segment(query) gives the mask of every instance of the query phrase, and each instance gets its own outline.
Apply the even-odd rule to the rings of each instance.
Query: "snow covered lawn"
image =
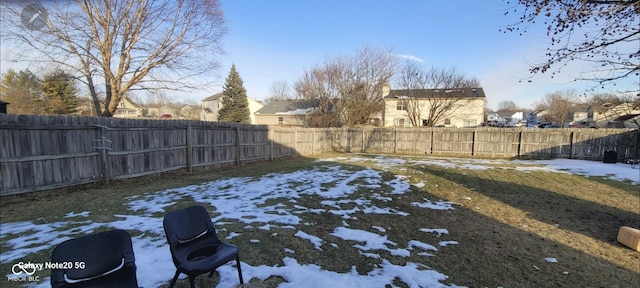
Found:
[[[356,154],[317,160],[314,168],[285,173],[274,172],[255,177],[234,177],[129,197],[122,202],[129,212],[115,215],[116,221],[100,221],[93,218],[94,211],[85,211],[80,204],[77,211],[59,211],[63,221],[49,222],[43,219],[0,224],[0,237],[2,241],[1,262],[5,268],[20,262],[47,261],[48,254],[42,255],[64,240],[106,229],[125,229],[133,235],[139,285],[148,288],[167,284],[175,272],[162,227],[162,217],[168,211],[196,203],[207,207],[222,240],[239,246],[245,282],[253,278],[263,281],[280,277],[282,287],[457,287],[448,276],[426,264],[438,261],[439,253],[465,245],[457,237],[462,231],[451,233],[446,225],[434,224],[428,219],[464,208],[457,202],[443,200],[422,192],[429,183],[413,181],[401,172],[410,167],[424,167],[435,166],[468,170],[511,169],[525,174],[541,171],[606,177],[618,181],[640,182],[639,171],[624,164],[604,165],[598,162],[570,160],[521,161],[398,157]],[[234,267],[229,264],[219,269],[218,287],[236,287],[238,279]],[[49,287],[48,271],[37,271],[40,282],[8,283],[3,280],[0,284],[25,285],[32,287]],[[554,263],[564,260],[548,257],[545,262]],[[7,277],[11,277],[12,271],[4,271]]]

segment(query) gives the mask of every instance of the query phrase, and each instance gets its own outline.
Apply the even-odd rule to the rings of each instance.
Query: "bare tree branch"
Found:
[[[301,98],[312,100],[320,106],[313,116],[318,120],[311,120],[323,126],[345,126],[350,127],[369,124],[374,114],[382,112],[383,106],[382,92],[384,86],[388,84],[396,69],[396,59],[390,50],[369,47],[365,47],[351,57],[338,57],[327,59],[324,64],[315,67],[305,72],[302,78],[296,84],[296,91]]]
[[[459,72],[456,68],[451,68],[447,69],[432,67],[429,70],[422,65],[414,62],[407,62],[402,68],[395,82],[396,86],[401,91],[396,91],[398,95],[400,103],[405,109],[412,126],[427,126],[432,127],[443,120],[447,118],[453,117],[460,108],[465,106],[469,100],[462,96],[460,89],[473,88],[481,88],[478,79],[471,77]]]
[[[2,15],[7,27],[0,33],[1,39],[19,48],[13,56],[16,60],[37,63],[44,61],[65,66],[75,71],[76,77],[86,84],[99,114],[103,116],[112,116],[121,98],[129,91],[137,89],[192,89],[199,86],[201,77],[218,69],[217,57],[222,53],[221,40],[227,31],[222,11],[217,0],[77,0],[69,1],[46,2],[47,26],[39,30],[31,30],[20,22],[20,13],[23,6],[19,3],[3,3]],[[96,85],[104,85],[104,90],[98,89]]]
[[[603,1],[595,0],[570,0],[558,1],[536,0],[518,0],[512,10],[519,15],[519,21],[506,27],[505,32],[516,32],[521,35],[527,32],[529,25],[541,19],[547,27],[547,35],[550,40],[550,44],[545,55],[546,61],[532,65],[529,71],[533,74],[551,72],[552,76],[558,74],[569,62],[580,61],[593,64],[593,70],[584,72],[574,78],[580,81],[594,81],[600,86],[614,84],[619,80],[635,77],[632,81],[640,85],[637,80],[640,70],[640,0]]]

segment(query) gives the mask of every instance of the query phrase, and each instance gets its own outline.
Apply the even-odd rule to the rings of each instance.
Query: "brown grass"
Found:
[[[424,188],[411,187],[411,192],[393,196],[393,202],[375,202],[378,207],[390,206],[411,215],[405,216],[357,213],[357,220],[348,220],[349,228],[368,230],[374,225],[386,228],[388,238],[402,246],[410,240],[419,239],[427,244],[452,239],[460,244],[443,247],[431,257],[412,255],[406,258],[392,256],[386,251],[379,251],[382,257],[396,264],[411,262],[422,263],[450,277],[445,283],[475,287],[633,287],[640,278],[640,254],[616,242],[616,234],[621,226],[640,227],[640,203],[637,186],[633,184],[577,175],[543,172],[519,172],[512,169],[469,170],[406,164],[393,168],[384,174],[385,180],[393,179],[395,174],[407,175],[412,183],[425,182]],[[149,193],[227,177],[257,176],[276,171],[287,172],[322,165],[341,165],[346,169],[381,168],[370,162],[313,162],[313,158],[297,158],[282,161],[262,163],[225,171],[201,171],[193,174],[175,173],[118,181],[107,187],[92,186],[0,198],[0,219],[2,223],[30,220],[45,222],[59,221],[67,212],[92,211],[91,218],[95,221],[108,221],[117,214],[126,212],[125,197]],[[294,236],[296,229],[274,228],[268,231],[257,229],[244,229],[245,223],[227,224],[219,233],[222,240],[232,231],[243,233],[230,241],[241,248],[241,260],[251,265],[282,265],[283,257],[294,257],[301,264],[313,263],[331,271],[348,272],[353,265],[362,274],[371,271],[380,260],[364,257],[351,245],[357,244],[328,235],[337,227],[341,227],[344,220],[338,215],[305,213],[300,215],[309,225],[301,225],[295,228],[324,239],[323,251],[317,250],[306,240]],[[441,199],[458,203],[452,211],[437,211],[412,206],[411,202],[421,202],[425,197],[432,200]],[[284,279],[272,277],[263,281],[244,279],[259,287],[276,287]],[[321,208],[318,197],[306,196],[296,204],[311,208]],[[439,236],[418,231],[419,227],[446,228],[450,234]],[[219,277],[208,278],[204,275],[198,278],[198,287],[213,286]],[[50,254],[50,250],[31,256],[30,261],[46,261]],[[559,263],[547,263],[545,257],[556,257]],[[7,274],[11,266],[4,262],[0,268]],[[1,287],[20,287],[1,280]],[[188,281],[179,281],[177,288],[188,287]],[[369,191],[360,191],[349,197],[357,198]],[[295,254],[284,253],[284,248],[295,250]],[[336,243],[341,249],[333,249],[328,243]],[[316,158],[333,157],[337,155],[323,155]],[[189,204],[180,202],[173,208]]]

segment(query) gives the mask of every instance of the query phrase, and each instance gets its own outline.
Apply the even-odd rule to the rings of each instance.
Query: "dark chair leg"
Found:
[[[237,267],[240,283],[240,284],[244,284],[243,281],[243,277],[242,277],[240,261],[239,259],[239,255],[236,256]]]
[[[190,287],[193,288],[195,288],[195,276],[191,277],[193,276],[189,276]]]
[[[169,288],[173,288],[175,284],[180,273],[179,270],[177,270],[169,286]]]
[[[210,278],[212,277],[214,272],[215,272],[215,269],[211,271],[208,275],[209,279]]]

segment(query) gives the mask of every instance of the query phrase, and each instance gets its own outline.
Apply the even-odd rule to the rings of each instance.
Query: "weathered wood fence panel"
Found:
[[[399,130],[395,132],[395,140],[397,143],[395,149],[395,153],[413,154],[417,151],[424,151],[421,153],[426,153],[430,151],[432,146],[432,141],[433,131],[429,131],[424,129],[416,128],[412,128],[414,129]]]
[[[571,138],[572,133],[566,129],[546,129],[549,131],[545,133],[539,133],[535,130],[522,132],[520,154],[532,157],[564,158],[571,158]]]
[[[98,139],[98,132],[93,122],[89,121],[85,118],[61,117],[39,117],[17,116],[7,123],[3,121],[0,130],[0,195],[5,195],[9,191],[17,191],[26,192],[63,187],[70,183],[80,184],[93,182],[99,180],[101,176],[99,154],[93,147],[100,144],[92,140]]]
[[[299,128],[178,120],[143,120],[107,118],[37,116],[0,114],[0,196],[43,190],[100,181],[108,182],[113,179],[134,177],[180,169],[214,168],[285,157],[331,152],[399,153],[403,154],[481,156],[495,157],[562,158],[602,160],[605,150],[617,150],[619,161],[630,158],[639,158],[640,134],[637,129],[513,129],[482,128],[474,129],[418,128]]]
[[[433,141],[431,153],[438,154],[469,155],[469,156],[473,155],[473,151],[474,129],[462,128],[463,129],[441,128],[434,128],[439,130],[433,132]]]
[[[586,129],[586,131],[579,131],[582,133],[573,133],[572,159],[601,160],[606,150],[614,150],[618,152],[618,159],[621,160],[632,158],[640,158],[638,150],[640,143],[640,133],[637,131],[620,131],[620,129]],[[635,142],[635,147],[629,144]]]
[[[499,157],[514,157],[518,156],[520,152],[521,136],[522,131],[515,131],[496,128],[488,128],[481,130],[476,130],[474,138],[474,142],[473,155],[476,156]]]

